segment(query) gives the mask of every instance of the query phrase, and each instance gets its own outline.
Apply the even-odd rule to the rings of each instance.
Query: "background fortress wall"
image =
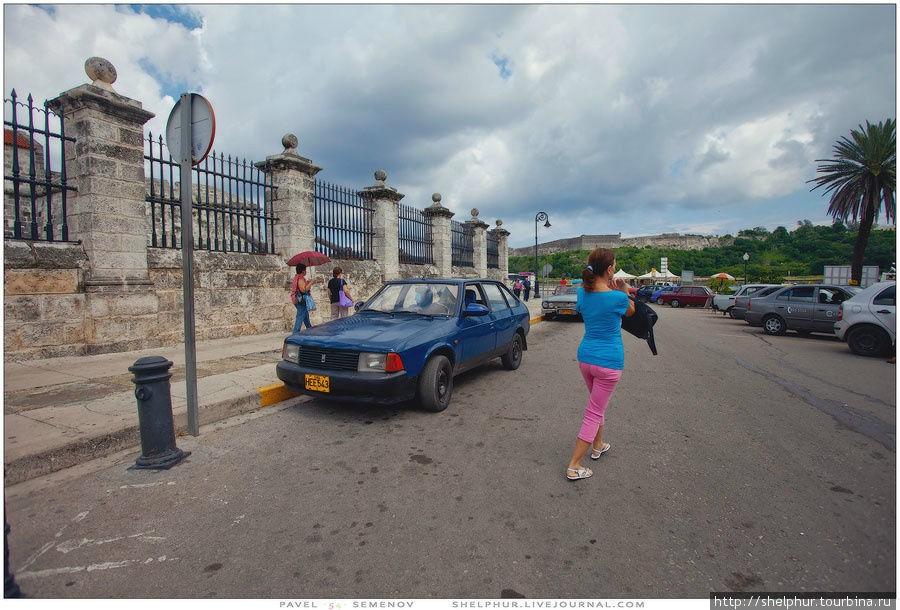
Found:
[[[724,240],[715,236],[683,235],[676,233],[664,233],[659,235],[623,238],[620,233],[608,235],[585,235],[538,244],[538,254],[551,254],[564,251],[579,250],[591,250],[596,247],[612,248],[631,247],[641,248],[648,246],[655,248],[668,248],[686,250],[698,250],[707,247],[715,247],[729,245],[733,240]],[[509,256],[526,256],[534,254],[534,246],[521,247],[509,249]]]

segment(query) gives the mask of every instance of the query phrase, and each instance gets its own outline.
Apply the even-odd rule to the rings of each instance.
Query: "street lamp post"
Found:
[[[538,221],[546,221],[544,225],[545,228],[550,228],[549,218],[546,212],[540,211],[535,218],[535,246],[534,255],[535,259],[534,266],[534,280],[535,284],[534,289],[534,296],[539,297],[539,283],[538,276],[539,278],[538,259]]]
[[[747,271],[747,264],[750,257],[748,253],[745,252],[742,257],[744,261],[745,271],[745,286],[748,282]]]

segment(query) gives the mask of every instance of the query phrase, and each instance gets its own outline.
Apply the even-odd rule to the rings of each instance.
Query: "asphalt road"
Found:
[[[707,310],[658,308],[657,357],[643,343],[626,334],[626,370],[608,409],[604,438],[613,448],[593,465],[595,477],[572,483],[563,478],[587,396],[574,356],[583,331],[580,322],[544,322],[533,327],[521,369],[507,373],[498,362],[458,377],[450,409],[437,415],[406,408],[377,409],[297,399],[202,429],[199,438],[179,438],[179,446],[193,455],[170,471],[128,471],[138,454],[124,453],[6,489],[12,568],[22,589],[33,597],[318,598],[496,598],[514,595],[545,598],[703,598],[711,591],[896,591],[895,472],[895,368],[883,360],[857,357],[833,337],[773,337]]]

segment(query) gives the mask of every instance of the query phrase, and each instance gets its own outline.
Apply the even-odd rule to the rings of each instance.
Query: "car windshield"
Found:
[[[578,286],[568,285],[562,285],[555,288],[554,295],[576,294]]]
[[[424,282],[420,283],[406,283],[388,284],[369,301],[361,311],[369,311],[389,313],[409,313],[425,315],[452,315],[456,310],[458,298],[458,285]]]

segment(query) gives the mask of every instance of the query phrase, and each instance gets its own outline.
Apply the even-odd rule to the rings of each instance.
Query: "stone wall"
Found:
[[[578,250],[591,250],[596,247],[610,248],[633,247],[642,248],[648,246],[655,248],[669,248],[683,250],[698,250],[707,247],[714,247],[728,245],[733,242],[727,240],[723,240],[716,236],[684,235],[676,233],[665,233],[661,235],[623,238],[620,233],[611,235],[585,235],[538,244],[538,254],[550,254],[567,251]],[[534,254],[534,246],[519,247],[509,249],[509,256],[526,256]]]
[[[22,360],[86,354],[84,272],[87,258],[80,244],[55,244],[6,241],[4,245],[4,355],[6,360]]]

